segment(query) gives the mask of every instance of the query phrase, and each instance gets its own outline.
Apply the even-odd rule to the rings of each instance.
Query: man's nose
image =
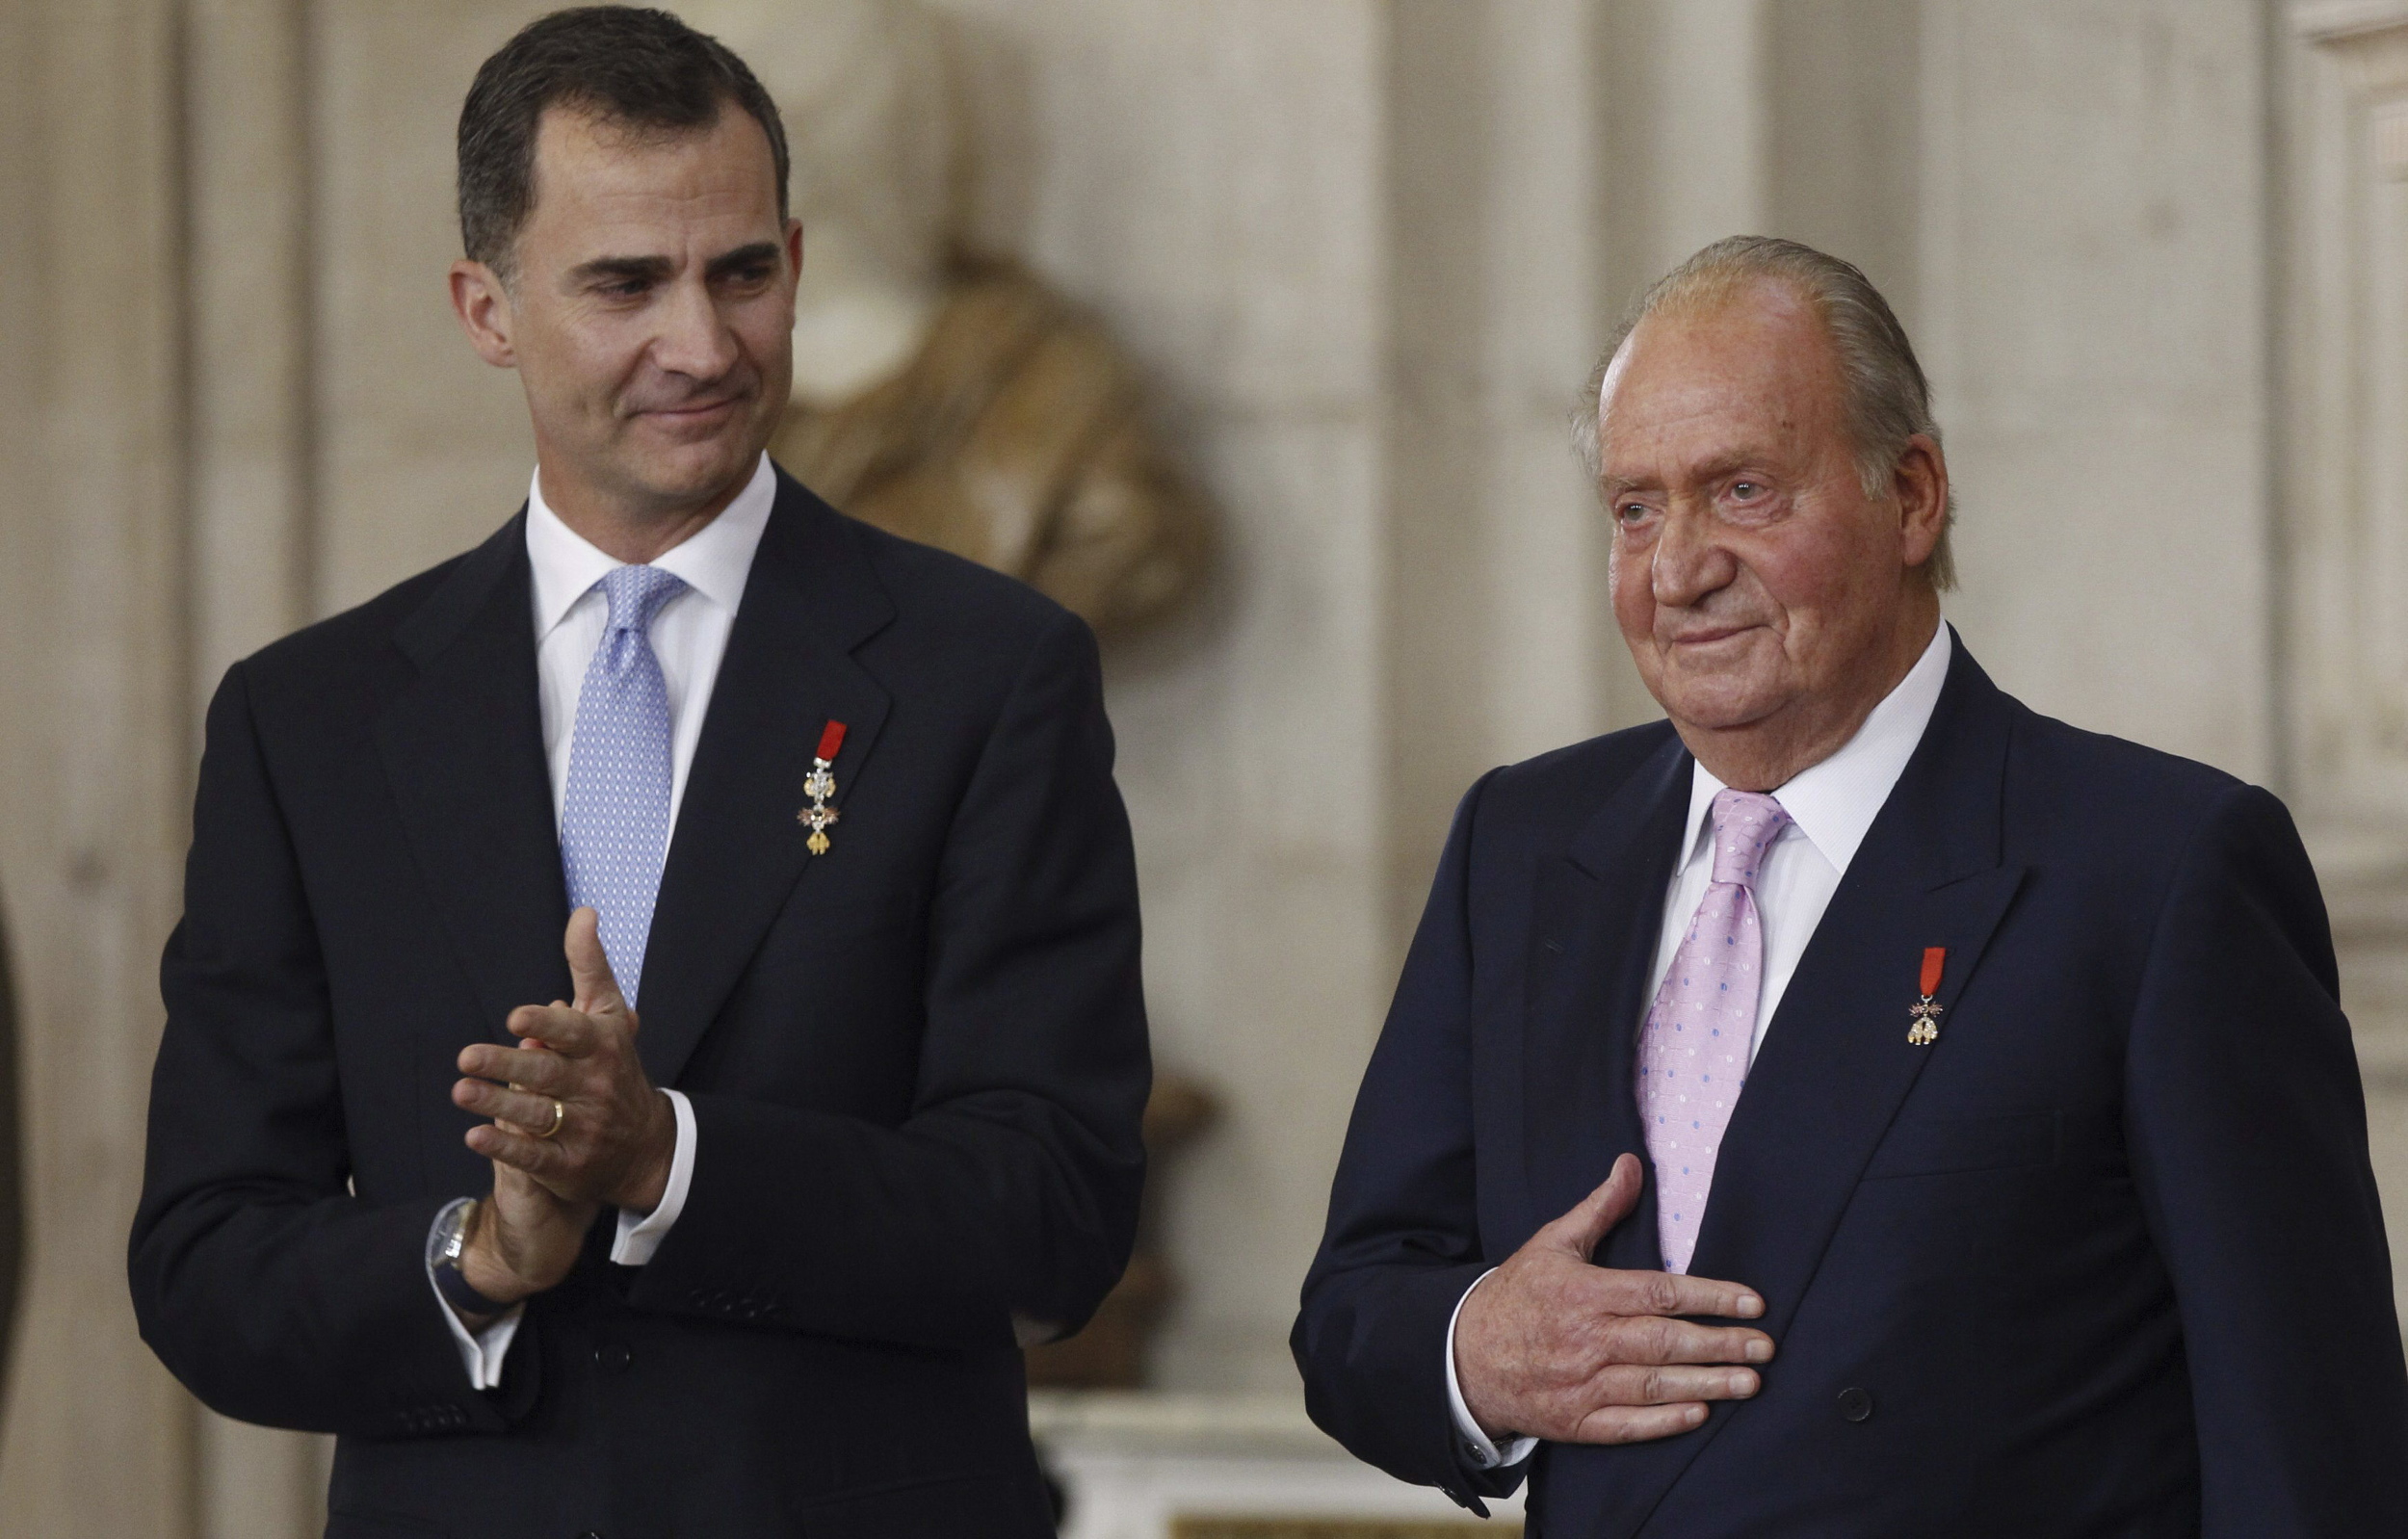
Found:
[[[1658,607],[1686,608],[1731,582],[1736,562],[1718,541],[1711,512],[1686,499],[1676,499],[1671,505],[1652,553],[1650,570],[1652,595]]]
[[[705,283],[678,283],[668,298],[653,351],[655,362],[663,371],[699,380],[717,379],[731,368],[739,355],[735,336]]]

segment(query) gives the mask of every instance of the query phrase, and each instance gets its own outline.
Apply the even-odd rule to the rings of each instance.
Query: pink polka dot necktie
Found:
[[[1648,1013],[1639,1044],[1637,1102],[1657,1180],[1659,1236],[1665,1270],[1684,1274],[1688,1268],[1713,1179],[1718,1146],[1744,1081],[1762,987],[1763,933],[1753,889],[1764,859],[1791,818],[1772,796],[1724,789],[1712,802],[1714,862],[1711,880]]]

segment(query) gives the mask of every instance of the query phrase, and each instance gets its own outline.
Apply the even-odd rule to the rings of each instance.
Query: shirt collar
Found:
[[[1946,678],[1951,654],[1950,628],[1943,621],[1910,672],[1872,709],[1857,732],[1839,749],[1772,792],[1799,832],[1843,874],[1928,727]],[[1714,798],[1726,786],[1701,764],[1694,764],[1688,823],[1693,835],[1684,864],[1698,857]]]
[[[680,578],[694,590],[732,614],[738,610],[752,561],[775,498],[775,477],[768,455],[764,452],[750,481],[717,517],[650,563]],[[526,539],[532,567],[537,639],[548,635],[585,594],[621,563],[575,533],[549,507],[542,494],[539,469],[531,480]]]

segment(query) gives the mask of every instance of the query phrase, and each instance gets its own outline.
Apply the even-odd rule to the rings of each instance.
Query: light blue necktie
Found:
[[[622,565],[596,584],[608,599],[608,619],[584,679],[578,702],[562,822],[562,854],[570,904],[598,910],[600,939],[629,1006],[635,1005],[668,839],[671,780],[671,718],[664,675],[649,639],[649,627],[660,608],[688,586],[672,573],[647,565]]]

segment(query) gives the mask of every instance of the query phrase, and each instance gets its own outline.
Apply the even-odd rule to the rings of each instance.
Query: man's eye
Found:
[[[1734,496],[1742,500],[1750,499],[1759,493],[1762,489],[1760,484],[1749,481],[1741,481],[1733,483],[1731,490]]]
[[[1617,514],[1623,521],[1634,522],[1646,517],[1650,511],[1646,505],[1635,503],[1626,503],[1617,508]]]

